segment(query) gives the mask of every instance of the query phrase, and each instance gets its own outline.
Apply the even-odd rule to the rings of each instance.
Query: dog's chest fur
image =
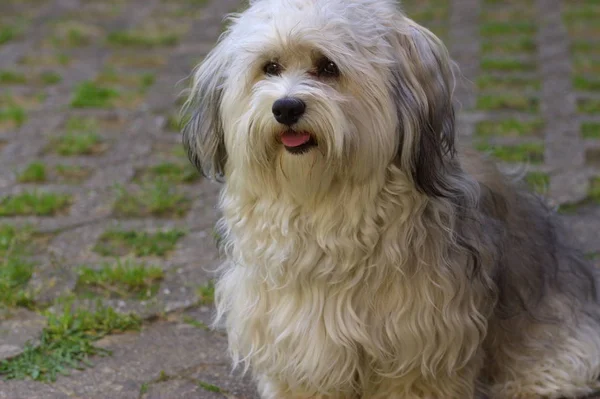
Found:
[[[412,204],[380,198],[376,201],[357,203],[360,199],[348,197],[345,206],[317,208],[309,214],[276,200],[257,201],[250,206],[226,195],[222,202],[228,234],[229,260],[225,272],[217,286],[217,310],[225,317],[234,360],[245,360],[257,374],[276,375],[293,389],[326,392],[350,392],[357,380],[362,385],[381,374],[402,375],[421,368],[440,369],[459,363],[468,357],[475,348],[454,347],[442,348],[435,344],[442,336],[471,337],[475,347],[485,323],[474,313],[471,323],[459,323],[454,320],[440,320],[440,310],[449,305],[468,308],[473,298],[457,294],[457,282],[441,268],[430,268],[426,263],[436,255],[423,252],[429,239],[421,222],[415,222],[415,210],[421,208],[414,196],[394,196]]]

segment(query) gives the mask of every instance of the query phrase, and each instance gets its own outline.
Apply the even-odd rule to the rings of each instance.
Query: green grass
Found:
[[[24,84],[28,81],[25,75],[19,72],[12,71],[8,70],[4,70],[0,71],[0,84]]]
[[[98,127],[95,119],[87,118],[81,118],[73,117],[68,120],[65,126],[66,133],[61,136],[55,138],[50,144],[50,148],[59,154],[64,156],[87,155],[96,154],[106,149],[102,142],[101,136],[97,132]]]
[[[179,193],[167,182],[163,179],[159,179],[155,181],[148,181],[144,183],[139,193],[131,193],[118,186],[118,197],[114,207],[114,212],[117,216],[134,217],[144,217],[148,216],[165,217],[183,217],[192,205],[186,197]]]
[[[112,45],[130,47],[138,47],[147,48],[152,47],[175,46],[179,41],[179,37],[177,34],[161,33],[148,33],[129,31],[119,31],[115,32],[111,32],[107,37],[107,42]]]
[[[575,73],[580,74],[587,74],[596,75],[600,74],[600,60],[590,57],[586,55],[579,55],[579,54],[573,57],[573,68]]]
[[[511,38],[511,40],[491,41],[487,40],[482,43],[481,49],[484,54],[496,53],[501,54],[528,53],[534,53],[537,47],[534,39],[532,37],[524,36],[520,37]]]
[[[546,193],[550,183],[550,178],[547,173],[539,172],[531,172],[526,175],[525,180],[529,187],[534,191],[538,193],[542,194]]]
[[[84,168],[80,166],[68,165],[58,165],[55,167],[55,171],[59,178],[64,181],[70,183],[79,183],[86,179],[91,173],[89,169]]]
[[[188,316],[183,317],[183,322],[192,326],[202,329],[206,331],[210,331],[210,327],[201,321],[200,321]]]
[[[40,342],[38,346],[28,345],[23,353],[11,359],[0,362],[0,374],[7,379],[30,379],[46,382],[55,381],[59,375],[68,375],[71,368],[80,370],[91,365],[90,357],[96,355],[109,355],[109,351],[94,346],[94,342],[108,334],[140,329],[141,321],[137,316],[120,314],[110,307],[100,307],[94,311],[75,309],[68,303],[59,313],[44,312],[48,320],[40,338]]]
[[[104,87],[96,84],[96,83],[87,81],[78,85],[75,90],[74,97],[71,102],[71,106],[75,108],[105,108],[113,106],[115,100],[116,100],[120,97],[120,93],[116,89]]]
[[[71,199],[70,195],[46,192],[27,191],[19,194],[0,197],[0,216],[52,216],[66,209],[71,204]]]
[[[595,22],[600,19],[600,8],[597,3],[595,6],[591,5],[583,6],[585,5],[580,5],[576,8],[572,8],[568,9],[563,12],[563,16],[564,20],[568,23],[573,22],[580,22],[584,21],[589,22]]]
[[[20,127],[26,122],[27,118],[26,113],[24,108],[20,106],[15,103],[10,102],[4,106],[0,106],[0,125],[4,123],[10,123],[16,127]]]
[[[595,114],[600,113],[600,99],[590,99],[587,98],[583,99],[579,99],[577,103],[577,107],[579,112],[587,114]]]
[[[89,133],[67,133],[57,138],[53,141],[52,146],[57,153],[64,156],[89,155],[99,153],[103,147],[101,144],[101,137],[95,133],[91,132]]]
[[[178,164],[171,162],[163,162],[163,163],[156,165],[144,170],[138,171],[136,178],[136,180],[141,181],[152,179],[162,178],[166,181],[177,183],[190,183],[198,180],[201,176],[195,168],[188,161],[184,164]]]
[[[89,45],[98,33],[96,29],[92,26],[83,24],[76,21],[64,21],[56,27],[54,36],[52,37],[52,41],[55,46],[60,48],[69,47],[79,47]]]
[[[48,85],[54,85],[59,83],[62,81],[62,77],[58,74],[54,72],[42,72],[40,75],[40,79],[43,84]]]
[[[155,75],[151,73],[133,74],[124,74],[112,68],[107,68],[97,76],[94,82],[99,85],[114,87],[115,85],[120,86],[137,87],[141,92],[145,91],[155,83]]]
[[[133,253],[137,256],[163,256],[173,250],[178,240],[186,234],[183,231],[175,230],[162,231],[154,233],[135,231],[122,231],[110,230],[102,234],[94,248],[94,251],[104,256],[121,256]]]
[[[213,281],[209,281],[208,283],[202,286],[198,287],[197,291],[197,295],[201,304],[208,305],[214,303],[215,286]]]
[[[530,61],[526,61],[517,59],[505,58],[490,58],[484,57],[481,61],[481,66],[482,70],[487,71],[519,72],[529,71],[533,71],[536,67],[534,63]]]
[[[164,273],[162,269],[158,267],[147,267],[146,265],[134,263],[130,260],[119,260],[113,264],[105,264],[99,269],[95,269],[85,266],[80,268],[78,272],[78,279],[76,287],[76,292],[94,294],[110,297],[147,299],[155,295],[158,290],[160,281],[164,278]]]
[[[500,136],[507,137],[536,136],[541,135],[543,127],[543,121],[538,119],[533,121],[520,121],[516,119],[504,119],[506,120],[492,121],[484,121],[480,122],[476,125],[475,136],[482,137]]]
[[[496,76],[488,74],[482,74],[477,80],[477,85],[479,89],[484,90],[539,90],[541,86],[540,81],[538,80],[525,77],[511,76]]]
[[[221,393],[224,391],[219,387],[215,385],[207,383],[202,381],[198,381],[198,386],[205,390],[210,392]]]
[[[147,393],[149,389],[149,384],[147,383],[143,383],[140,388],[139,395],[141,396]]]
[[[600,53],[600,46],[597,42],[582,40],[573,40],[571,43],[571,50],[578,53],[591,54],[596,53]]]
[[[32,162],[24,169],[18,177],[18,181],[22,183],[37,183],[46,181],[47,177],[46,172],[46,168],[44,164],[40,162]]]
[[[582,135],[584,138],[591,139],[596,139],[600,138],[600,123],[596,122],[584,122],[586,123],[582,123],[581,128]]]
[[[490,153],[493,157],[506,162],[529,162],[535,164],[543,163],[544,158],[544,147],[542,144],[532,143],[527,143],[515,145],[492,145],[485,143],[480,143],[475,147],[480,151]]]
[[[596,205],[600,205],[600,177],[595,177],[590,180],[590,186],[586,198],[581,201],[577,203],[561,204],[558,212],[568,214],[576,212],[580,207],[591,204]]]
[[[580,76],[582,75],[573,77],[573,84],[574,88],[578,90],[591,91],[600,91],[600,78],[593,77]]]
[[[482,37],[493,37],[515,35],[530,35],[535,33],[536,29],[535,24],[528,22],[489,22],[481,25],[480,32]]]
[[[480,95],[477,99],[477,108],[483,110],[508,110],[530,112],[537,112],[539,107],[539,102],[538,98],[519,94],[502,94],[485,95]]]
[[[10,41],[15,39],[19,34],[19,30],[16,27],[8,25],[4,25],[0,22],[0,45],[2,45]]]
[[[27,252],[26,249],[31,236],[30,232],[26,230],[16,228],[9,225],[0,225],[0,308],[20,306],[25,307],[32,307],[33,303],[33,297],[26,289],[27,284],[33,275],[34,268],[34,264],[23,259]]]

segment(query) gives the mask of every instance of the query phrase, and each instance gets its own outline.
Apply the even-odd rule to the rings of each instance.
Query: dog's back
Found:
[[[552,398],[551,386],[561,386],[573,395],[586,395],[592,388],[588,385],[600,374],[600,309],[597,292],[598,272],[572,245],[557,215],[542,198],[529,192],[500,173],[492,162],[469,150],[464,150],[461,160],[464,170],[478,180],[481,189],[480,206],[482,213],[482,230],[494,243],[494,261],[491,272],[497,288],[498,299],[484,346],[487,361],[481,381],[491,388],[492,397],[516,398],[525,385],[531,385],[527,389]]]

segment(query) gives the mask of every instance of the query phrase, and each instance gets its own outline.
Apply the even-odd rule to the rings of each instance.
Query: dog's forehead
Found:
[[[244,12],[234,27],[233,32],[242,46],[254,50],[277,43],[287,45],[298,42],[303,45],[310,43],[335,43],[339,45],[360,40],[363,47],[371,44],[376,45],[394,14],[398,12],[397,1],[389,0],[258,0],[253,2],[250,8]]]

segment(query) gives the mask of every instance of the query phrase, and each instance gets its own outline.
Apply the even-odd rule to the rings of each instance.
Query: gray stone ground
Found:
[[[36,300],[48,302],[74,290],[78,267],[83,264],[96,265],[107,259],[92,250],[99,236],[108,228],[149,231],[177,227],[189,232],[166,257],[143,257],[144,261],[162,266],[166,275],[156,296],[149,301],[106,299],[106,303],[124,312],[132,311],[148,318],[141,332],[108,336],[97,344],[113,351],[113,355],[94,359],[94,367],[74,372],[50,384],[28,381],[0,381],[0,399],[122,399],[254,398],[252,386],[230,372],[223,333],[196,328],[183,320],[191,318],[209,323],[212,309],[198,304],[196,289],[210,281],[210,270],[218,262],[211,231],[217,216],[214,208],[219,186],[201,179],[190,184],[174,184],[176,189],[192,201],[191,209],[181,217],[121,217],[113,211],[117,183],[129,190],[140,190],[136,177],[140,170],[165,161],[182,162],[179,136],[166,122],[178,110],[177,97],[183,86],[177,85],[208,52],[222,29],[221,16],[240,7],[238,0],[3,0],[0,4],[0,39],[3,25],[20,23],[18,35],[0,44],[0,70],[17,70],[33,77],[43,71],[55,71],[63,77],[57,85],[43,86],[34,80],[27,83],[0,83],[0,98],[9,93],[25,105],[28,120],[20,127],[0,123],[0,199],[28,190],[69,193],[75,198],[67,212],[48,217],[8,216],[0,218],[0,224],[31,225],[48,238],[34,258],[38,265],[30,285],[37,293]],[[598,86],[582,88],[572,83],[576,75],[586,78],[598,73],[600,58],[598,28],[566,24],[573,3],[559,0],[512,1],[484,0],[406,1],[407,12],[440,35],[447,43],[465,78],[456,91],[460,107],[459,124],[463,141],[493,149],[500,146],[537,145],[542,149],[542,160],[531,164],[530,170],[549,176],[549,197],[557,204],[577,203],[563,217],[584,251],[598,263],[600,219],[600,195],[593,190],[600,173],[600,133],[581,135],[581,124],[600,123],[600,110],[580,108],[581,101],[600,101]],[[152,74],[156,80],[146,91],[112,107],[74,109],[69,106],[76,86],[82,81],[94,79],[111,68],[119,73]],[[47,150],[50,142],[62,132],[70,116],[90,116],[99,120],[104,149],[92,155],[65,157]],[[510,11],[526,19],[534,49],[508,54],[486,47],[488,37],[483,22],[489,15],[510,20]],[[0,360],[19,354],[27,341],[36,339],[45,324],[44,318],[33,312],[18,308],[0,322]],[[181,39],[175,44],[154,47],[114,46],[107,43],[109,33],[154,24],[163,24]],[[88,168],[90,176],[72,185],[51,174],[44,183],[19,183],[16,176],[36,159],[51,168],[60,164]],[[496,134],[483,140],[477,131],[481,122],[511,119],[522,121],[543,120],[542,130],[530,135]],[[80,47],[57,45],[52,40],[61,25],[76,22],[84,26],[92,39]],[[490,107],[480,103],[485,95],[500,96],[515,91],[533,98],[536,105],[530,110],[503,104]],[[511,88],[509,83],[489,88],[477,80],[483,76],[523,78],[540,85]],[[529,65],[525,68],[489,70],[483,59],[511,58]],[[214,393],[201,388],[199,381],[216,385],[228,393]],[[572,43],[589,43],[590,52],[575,54]],[[512,158],[498,155],[503,165],[513,166]],[[581,0],[592,7],[592,14],[600,10],[593,0]]]

